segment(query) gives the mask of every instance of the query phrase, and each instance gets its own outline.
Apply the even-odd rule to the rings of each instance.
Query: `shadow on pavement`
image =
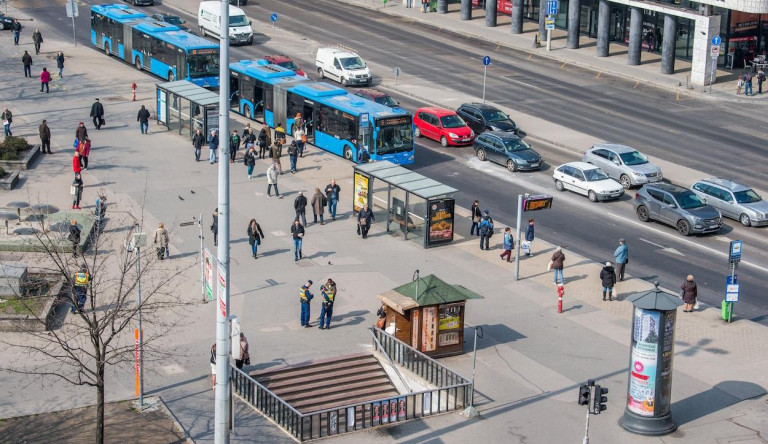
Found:
[[[725,381],[720,383],[708,390],[673,403],[671,406],[673,417],[678,425],[682,425],[695,420],[709,415],[738,403],[744,400],[764,395],[766,391],[763,387],[753,383],[744,381]]]

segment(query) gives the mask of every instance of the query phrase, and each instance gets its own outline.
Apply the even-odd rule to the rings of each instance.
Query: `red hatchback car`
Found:
[[[454,111],[446,109],[434,107],[426,107],[418,109],[413,119],[413,123],[415,127],[415,136],[418,137],[424,136],[431,139],[439,141],[443,147],[449,146],[466,145],[471,144],[475,137],[474,131],[470,129],[462,118]]]
[[[290,57],[283,55],[267,55],[263,58],[272,64],[278,65],[284,68],[292,70],[298,75],[306,77],[305,73],[300,66],[293,61]]]

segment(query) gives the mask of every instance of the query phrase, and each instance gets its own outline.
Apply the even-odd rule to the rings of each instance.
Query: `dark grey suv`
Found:
[[[490,105],[482,103],[465,103],[460,106],[456,112],[476,134],[480,134],[486,131],[499,131],[510,132],[516,135],[520,135],[520,130],[516,124],[504,112]]]
[[[673,184],[660,183],[644,185],[635,195],[634,204],[635,211],[639,219],[644,222],[655,220],[674,226],[682,235],[701,234],[719,231],[722,225],[722,217],[718,210],[706,204],[694,193],[690,190]]]

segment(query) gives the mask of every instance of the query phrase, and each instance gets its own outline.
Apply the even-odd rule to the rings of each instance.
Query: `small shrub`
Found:
[[[28,149],[29,145],[25,138],[10,136],[6,137],[0,146],[0,149],[4,152],[11,151],[15,153]]]
[[[2,152],[2,157],[1,157],[3,161],[15,161],[19,159],[19,158],[16,152],[12,151],[6,151]]]
[[[5,176],[6,175],[6,171],[1,167],[0,168],[0,178]]]

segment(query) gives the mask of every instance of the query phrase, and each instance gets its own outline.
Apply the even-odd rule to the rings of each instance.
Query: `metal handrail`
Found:
[[[411,390],[400,372],[393,362],[388,353],[384,350],[383,346],[373,331],[369,330],[375,342],[378,346],[387,360],[391,367],[397,375],[409,394]]]

